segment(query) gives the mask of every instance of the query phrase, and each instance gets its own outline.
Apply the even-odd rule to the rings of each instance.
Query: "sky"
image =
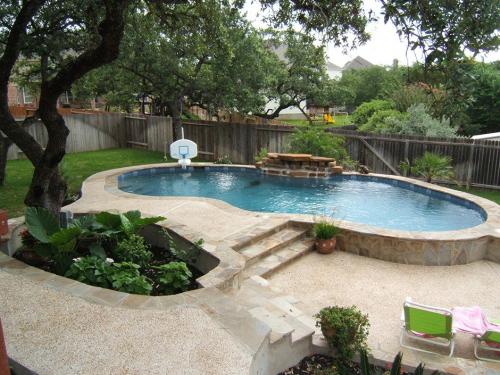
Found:
[[[378,16],[379,20],[368,25],[367,30],[371,35],[371,39],[364,45],[352,50],[346,52],[332,45],[327,45],[326,52],[329,61],[342,67],[347,62],[359,55],[374,64],[381,65],[392,65],[394,59],[398,59],[400,65],[410,65],[417,61],[422,61],[421,56],[415,55],[411,50],[406,55],[406,42],[399,39],[395,28],[390,22],[384,25],[383,18]],[[253,23],[255,27],[265,27],[266,25],[263,21],[259,3],[251,0],[247,0],[243,10],[247,15],[247,19]],[[483,60],[487,62],[500,60],[500,50],[484,55],[480,55],[475,58],[478,60]],[[365,0],[365,10],[371,9],[378,15],[380,7],[378,0]]]

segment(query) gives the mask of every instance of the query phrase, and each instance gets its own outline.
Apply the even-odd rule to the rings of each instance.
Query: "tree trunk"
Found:
[[[312,120],[309,114],[306,113],[304,109],[300,106],[300,104],[297,106],[298,108],[306,118],[308,121],[310,126],[314,125],[313,124]]]
[[[174,140],[176,140],[181,139],[182,135],[182,127],[181,114],[178,101],[173,101],[175,102],[169,102],[167,103],[167,107],[172,117],[173,131],[173,136]]]
[[[65,124],[63,117],[58,113],[55,105],[41,102],[39,112],[44,124],[48,130],[49,139],[45,150],[39,162],[35,164],[34,172],[29,191],[25,199],[25,204],[28,206],[44,207],[56,213],[60,211],[66,195],[67,189],[67,185],[60,173],[59,168],[59,164],[62,160],[65,154],[66,141],[69,131]]]
[[[0,186],[3,186],[5,181],[6,173],[7,157],[8,151],[12,143],[12,141],[8,138],[0,135]]]

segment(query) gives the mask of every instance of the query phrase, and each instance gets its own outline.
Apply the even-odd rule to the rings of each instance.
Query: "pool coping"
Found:
[[[342,229],[353,231],[367,235],[372,235],[411,240],[429,240],[450,241],[479,239],[489,236],[500,239],[500,206],[489,200],[467,193],[406,177],[370,173],[369,176],[390,180],[400,181],[469,201],[477,205],[486,213],[487,217],[485,222],[476,226],[458,230],[433,232],[429,231],[407,231],[383,228],[365,224],[334,219],[335,223]],[[121,168],[105,171],[91,176],[85,180],[82,186],[82,192],[83,196],[95,194],[100,192],[88,186],[90,182],[104,179],[103,189],[107,192],[120,197],[151,200],[185,199],[186,200],[208,202],[216,207],[241,214],[255,214],[256,212],[239,208],[219,199],[200,197],[190,197],[148,196],[124,192],[118,188],[118,176],[131,171],[153,168],[169,168],[173,167],[180,168],[177,163],[163,163],[161,164],[152,164]],[[313,223],[317,217],[307,214],[276,213],[266,212],[266,215],[302,222]],[[256,169],[255,166],[245,165],[202,163],[192,163],[190,167],[197,168],[211,167],[228,168],[241,168]],[[345,172],[346,175],[367,176],[354,172]]]

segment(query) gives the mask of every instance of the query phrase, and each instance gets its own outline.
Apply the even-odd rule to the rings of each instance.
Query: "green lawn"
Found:
[[[112,149],[106,150],[77,153],[66,155],[63,162],[63,173],[68,183],[71,192],[75,192],[79,191],[82,181],[91,175],[101,171],[116,168],[142,164],[159,163],[164,162],[162,153],[136,149]],[[29,187],[33,170],[31,163],[27,160],[12,160],[7,163],[7,174],[5,186],[0,187],[0,208],[7,208],[10,217],[15,217],[23,215],[24,207],[23,201]]]
[[[314,126],[321,126],[330,127],[350,125],[352,124],[352,116],[342,115],[338,115],[334,118],[336,122],[335,124],[328,124],[324,122],[320,121],[315,121],[313,122]],[[280,120],[283,122],[291,125],[298,126],[309,126],[309,122],[305,119],[302,119],[298,120]]]
[[[471,189],[467,191],[465,187],[457,187],[449,186],[454,189],[466,192],[475,195],[488,199],[497,203],[498,204],[500,204],[500,190],[493,190],[474,188],[469,188]]]

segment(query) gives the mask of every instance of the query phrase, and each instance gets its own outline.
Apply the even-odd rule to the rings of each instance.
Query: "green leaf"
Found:
[[[120,214],[119,219],[120,217],[121,223],[121,227],[126,234],[130,236],[130,235],[134,233],[134,227],[130,220],[124,215]]]
[[[89,248],[89,251],[92,256],[95,256],[103,260],[106,260],[107,256],[107,255],[104,249],[100,244],[96,243],[92,244],[91,244]]]
[[[49,237],[49,242],[57,247],[62,246],[71,241],[77,239],[81,232],[81,229],[78,227],[70,227],[68,228],[62,229],[57,232],[53,234]]]
[[[55,215],[50,211],[44,208],[38,207],[30,207],[26,209],[25,218],[29,233],[38,240],[44,243],[49,243],[49,237],[60,229],[59,223]]]
[[[107,212],[102,212],[98,214],[95,217],[96,222],[101,224],[107,228],[112,229],[117,229],[120,227],[121,223],[120,215],[118,214],[114,214]]]
[[[91,215],[85,215],[73,220],[72,224],[71,222],[71,226],[73,226],[78,227],[82,229],[90,229],[95,223],[95,216]]]
[[[134,222],[140,219],[141,217],[141,213],[139,210],[135,210],[133,211],[129,211],[124,214],[124,216],[128,218],[131,222]]]

